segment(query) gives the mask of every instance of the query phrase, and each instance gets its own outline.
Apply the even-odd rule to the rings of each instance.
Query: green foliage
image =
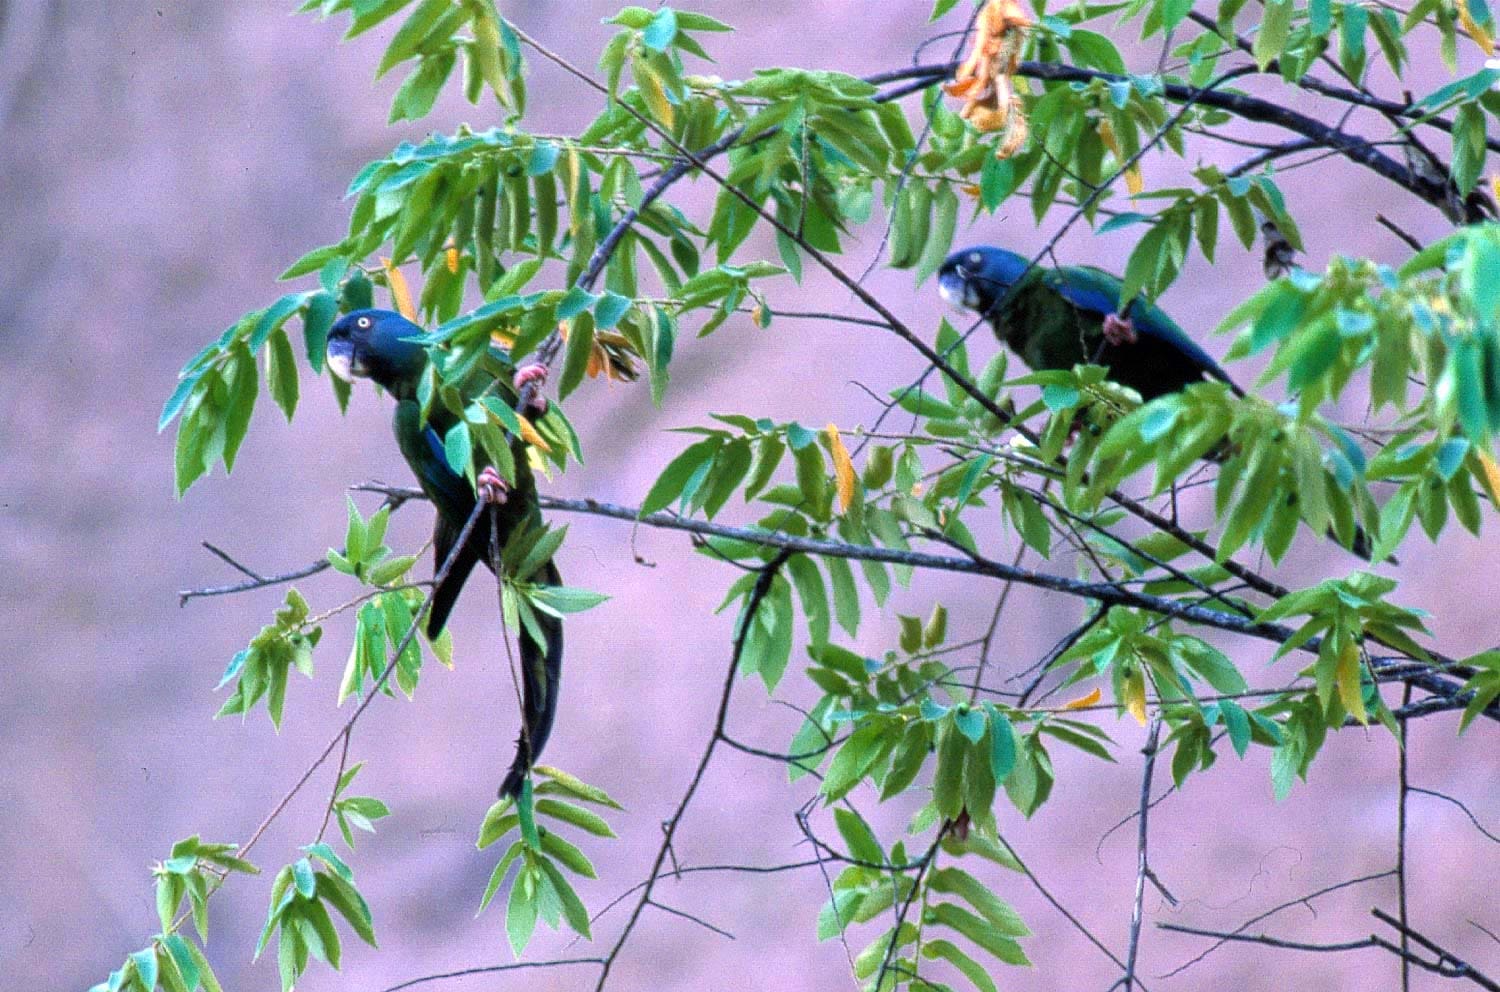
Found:
[[[236,687],[215,716],[235,714],[246,715],[263,697],[273,725],[280,727],[290,671],[295,668],[310,679],[313,669],[312,652],[322,634],[321,626],[309,625],[309,609],[306,600],[294,589],[289,589],[283,607],[277,611],[274,623],[264,626],[247,647],[233,657],[219,684],[219,689],[233,680]]]
[[[353,851],[354,845],[353,829],[358,829],[370,833],[375,833],[374,821],[389,816],[390,811],[386,804],[377,798],[365,796],[348,796],[344,794],[364,764],[356,763],[341,774],[335,788],[330,808],[346,845]]]
[[[266,948],[274,932],[277,937],[277,961],[283,992],[289,992],[307,968],[310,958],[320,961],[338,970],[343,946],[333,919],[336,913],[363,942],[377,947],[370,909],[354,884],[352,871],[326,844],[316,843],[303,848],[307,856],[281,869],[272,885],[269,912],[255,951],[257,958]]]
[[[1288,593],[1235,558],[1284,561],[1305,529],[1309,541],[1368,539],[1374,562],[1406,549],[1413,522],[1435,541],[1453,520],[1475,535],[1500,491],[1493,449],[1500,413],[1500,224],[1463,227],[1398,268],[1336,255],[1321,274],[1296,268],[1233,308],[1220,327],[1236,334],[1228,358],[1267,362],[1250,397],[1214,380],[1147,403],[1091,365],[1015,374],[1005,355],[943,319],[897,333],[932,344],[949,369],[880,384],[891,403],[867,432],[726,411],[695,427],[640,500],[640,512],[720,523],[699,545],[704,556],[740,566],[719,610],[735,607],[739,670],[775,694],[801,673],[819,692],[787,748],[790,780],[815,779],[846,859],[816,925],[821,940],[878,922],[852,967],[871,990],[942,988],[930,971],[995,990],[994,962],[1024,966],[1027,927],[975,865],[1021,869],[999,833],[1010,808],[1028,818],[1061,789],[1054,753],[1114,760],[1106,720],[1159,718],[1175,787],[1211,767],[1224,749],[1269,748],[1276,797],[1306,776],[1331,731],[1375,717],[1395,732],[1376,644],[1417,666],[1431,661],[1422,614],[1394,604],[1395,580],[1360,571]],[[422,325],[431,365],[417,392],[424,423],[441,419],[443,457],[472,483],[482,453],[512,482],[525,463],[550,475],[584,456],[564,406],[585,402],[589,378],[632,379],[644,367],[654,404],[665,406],[677,354],[746,313],[759,333],[779,334],[777,293],[795,301],[806,268],[873,244],[922,287],[957,243],[1006,223],[1134,236],[1121,270],[1127,299],[1159,297],[1195,259],[1242,266],[1267,220],[1298,250],[1303,242],[1282,182],[1295,148],[1268,149],[1236,168],[1205,164],[1198,138],[1250,119],[1367,165],[1387,152],[1334,126],[1311,131],[1288,111],[1330,91],[1309,73],[1342,73],[1345,98],[1441,58],[1456,76],[1460,36],[1488,49],[1495,27],[1487,4],[1428,0],[1407,14],[1346,2],[1135,0],[1038,12],[1024,44],[1034,78],[1013,83],[1032,138],[1012,155],[931,85],[907,108],[895,88],[832,70],[771,66],[740,80],[697,74],[730,27],[705,14],[669,7],[624,7],[600,34],[598,114],[573,136],[528,132],[523,37],[491,0],[308,0],[302,10],[351,17],[348,38],[393,29],[375,74],[404,71],[389,119],[422,120],[449,85],[475,104],[492,94],[505,116],[500,127],[451,126],[370,162],[350,181],[348,229],[289,265],[282,279],[317,281],[240,318],[184,367],[159,424],[175,423],[178,496],[219,463],[232,471],[262,385],[289,421],[309,399],[299,360],[320,377],[329,329],[339,313],[374,306],[377,287]],[[308,674],[324,622],[349,611],[354,635],[337,698],[416,689],[424,653],[416,638],[427,597],[410,575],[417,558],[385,545],[389,508],[364,517],[350,501],[344,542],[326,560],[361,585],[357,597],[315,617],[297,591],[225,672],[234,689],[220,713],[248,713],[261,699],[279,727],[291,669]],[[971,672],[993,641],[950,643],[947,607],[878,624],[897,585],[922,593],[911,552],[935,550],[986,568],[1018,552],[1047,563],[1038,583],[1061,587],[1074,560],[1091,618],[1047,663],[1054,683],[1084,694],[1061,707],[988,691]],[[594,863],[565,835],[614,836],[594,807],[619,808],[604,792],[555,769],[537,768],[519,800],[496,803],[480,826],[479,847],[508,841],[479,902],[483,910],[509,882],[504,928],[518,957],[540,921],[590,937],[589,915],[568,876],[595,877]],[[1483,189],[1500,70],[1487,68],[1442,84],[1392,116],[1393,141],[1438,125],[1451,161],[1412,149],[1407,187],[1452,216],[1469,216]],[[338,856],[320,843],[276,876],[260,951],[275,933],[284,988],[317,959],[338,967],[336,917],[373,945],[372,917]],[[184,840],[156,873],[163,933],[100,989],[218,989],[202,953],[168,926],[185,902],[202,938],[212,870],[247,871],[229,847]],[[603,594],[544,584],[535,573],[564,546],[567,528],[517,527],[500,555],[503,622],[542,640],[541,620],[592,608]],[[1217,626],[1270,636],[1264,659],[1312,658],[1268,689],[1256,688],[1215,641],[1188,631],[1211,611]],[[328,806],[347,845],[389,811],[378,798],[348,795],[359,764],[341,774]],[[1500,662],[1489,651],[1464,660],[1463,728],[1500,698]],[[520,360],[551,361],[560,397],[542,415],[522,409],[511,379]],[[1177,524],[1175,499],[1201,471],[1212,475],[1212,523],[1196,531]],[[881,838],[858,804],[917,798],[906,837]],[[1135,73],[1123,25],[1170,44],[1169,72]],[[702,217],[671,201],[683,175],[720,179]],[[1280,78],[1286,100],[1263,101],[1233,87],[1249,75]],[[932,20],[968,18],[970,5],[934,0]],[[867,656],[842,644],[888,632],[893,642]],[[1173,498],[1171,519],[1138,508],[1158,495]],[[1375,424],[1349,425],[1344,411],[1363,407]],[[450,665],[446,635],[428,648]],[[301,320],[302,360],[287,326]],[[341,409],[350,388],[329,376]]]
[[[603,817],[579,802],[615,810],[624,809],[602,790],[559,770],[537,765],[532,771],[541,784],[528,777],[517,800],[505,798],[492,805],[481,826],[477,846],[482,850],[513,833],[517,834],[493,870],[479,905],[482,913],[502,887],[512,867],[516,867],[506,908],[506,930],[513,953],[519,958],[529,942],[539,918],[555,931],[563,922],[584,939],[592,939],[588,911],[561,870],[590,879],[598,877],[593,864],[582,851],[556,831],[558,827],[573,827],[592,836],[610,838],[616,836]]]

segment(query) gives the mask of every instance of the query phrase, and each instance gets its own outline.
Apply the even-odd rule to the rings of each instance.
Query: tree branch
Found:
[[[1142,750],[1145,760],[1140,793],[1137,851],[1137,872],[1124,977],[1122,981],[1124,992],[1132,992],[1135,984],[1135,969],[1142,923],[1145,883],[1149,873],[1148,846],[1149,839],[1148,818],[1151,805],[1150,793],[1162,719],[1158,713],[1152,720],[1146,744]]]
[[[790,556],[790,551],[783,551],[764,566],[750,593],[736,629],[730,662],[728,666],[711,737],[703,752],[693,776],[675,811],[663,828],[664,835],[641,895],[616,942],[604,959],[595,989],[599,992],[604,988],[612,968],[645,908],[651,901],[651,895],[671,846],[677,828],[700,784],[722,735],[726,722],[735,679],[752,624],[781,567]]]
[[[1225,110],[1246,120],[1273,125],[1314,140],[1395,183],[1441,210],[1448,200],[1445,186],[1418,175],[1380,151],[1368,141],[1342,132],[1322,122],[1281,105],[1244,94],[1163,82],[1163,94],[1174,102],[1190,102]],[[1086,82],[1097,79],[1110,83],[1128,83],[1129,77],[1101,71],[1051,63],[1024,62],[1018,75],[1045,81]],[[956,70],[958,62],[917,66],[869,78],[873,81],[924,80],[931,85],[951,75]]]

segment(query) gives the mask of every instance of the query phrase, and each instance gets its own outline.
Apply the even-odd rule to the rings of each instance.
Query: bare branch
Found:
[[[760,608],[770,591],[774,579],[791,553],[783,551],[765,565],[747,600],[736,628],[733,650],[721,694],[713,730],[692,778],[675,811],[663,828],[663,838],[640,898],[615,943],[603,961],[595,992],[604,988],[614,962],[623,949],[645,907],[651,900],[651,894],[671,847],[676,830],[701,782],[724,730],[734,683],[751,627]]]
[[[1428,962],[1417,956],[1398,949],[1403,959],[1445,977],[1468,979],[1490,992],[1500,992],[1500,984],[1422,934],[1376,907],[1370,911],[1373,916],[1397,930],[1405,937],[1438,956],[1435,962]],[[1396,950],[1376,937],[1371,937],[1385,947]]]
[[[1305,906],[1315,914],[1311,904],[1314,899],[1341,889],[1394,876],[1395,869],[1385,871],[1340,882],[1275,906],[1249,919],[1230,932],[1231,936],[1224,937],[1204,951],[1175,968],[1161,975],[1164,979],[1174,977],[1205,958],[1229,940],[1238,939],[1250,927],[1286,909],[1300,905]],[[1158,924],[1162,929],[1183,929],[1174,925]],[[1188,929],[1183,932],[1213,935],[1207,932]]]
[[[1097,937],[1070,911],[1061,903],[1041,881],[1021,857],[1009,840],[1002,837],[1001,842],[1043,898],[1094,946],[1112,962],[1123,970],[1127,967],[1125,962],[1113,952]],[[1145,984],[1138,977],[1134,980],[1143,992],[1149,992]]]
[[[698,925],[714,933],[732,940],[736,939],[733,933],[712,924],[690,913],[674,908],[652,899],[648,900],[647,904],[670,915],[682,918]]]
[[[1492,842],[1500,843],[1500,837],[1483,826],[1473,812],[1460,800],[1450,795],[1435,790],[1413,786],[1408,789],[1410,793],[1425,795],[1440,799],[1458,806],[1468,818],[1473,826],[1483,835]]]
[[[547,969],[583,965],[591,965],[602,966],[604,959],[595,957],[529,962],[518,962],[507,964],[477,967],[423,976],[384,988],[381,992],[398,992],[421,985],[454,979],[524,970]]]
[[[1146,743],[1142,750],[1145,760],[1140,793],[1138,837],[1137,842],[1137,872],[1124,977],[1122,982],[1125,992],[1132,992],[1135,984],[1135,972],[1142,920],[1143,905],[1146,879],[1150,871],[1148,858],[1150,794],[1161,726],[1161,718],[1158,713],[1152,719]]]
[[[245,582],[231,585],[179,591],[179,605],[184,606],[193,599],[236,594],[294,581],[320,573],[330,567],[328,560],[324,558],[298,569],[284,573],[268,576],[258,576]],[[205,547],[227,561],[238,570],[253,575],[250,570],[229,558],[217,549],[204,542]]]

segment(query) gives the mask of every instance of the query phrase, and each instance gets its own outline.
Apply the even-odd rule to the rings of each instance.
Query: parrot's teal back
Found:
[[[991,316],[998,334],[1033,370],[1068,369],[1079,363],[1095,363],[1109,367],[1111,379],[1134,389],[1146,400],[1181,389],[1208,376],[1230,382],[1223,370],[1187,333],[1156,305],[1138,297],[1123,313],[1120,305],[1121,280],[1103,270],[1086,266],[1071,266],[1055,269],[1035,267],[1018,280]],[[1121,346],[1109,345],[1103,334],[1103,319],[1112,313],[1129,318],[1139,338],[1135,343]]]

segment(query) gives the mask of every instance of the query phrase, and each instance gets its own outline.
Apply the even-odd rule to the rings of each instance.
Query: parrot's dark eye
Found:
[[[371,327],[372,323],[371,319],[368,317],[361,317],[356,320],[356,326],[362,329],[367,329]]]

